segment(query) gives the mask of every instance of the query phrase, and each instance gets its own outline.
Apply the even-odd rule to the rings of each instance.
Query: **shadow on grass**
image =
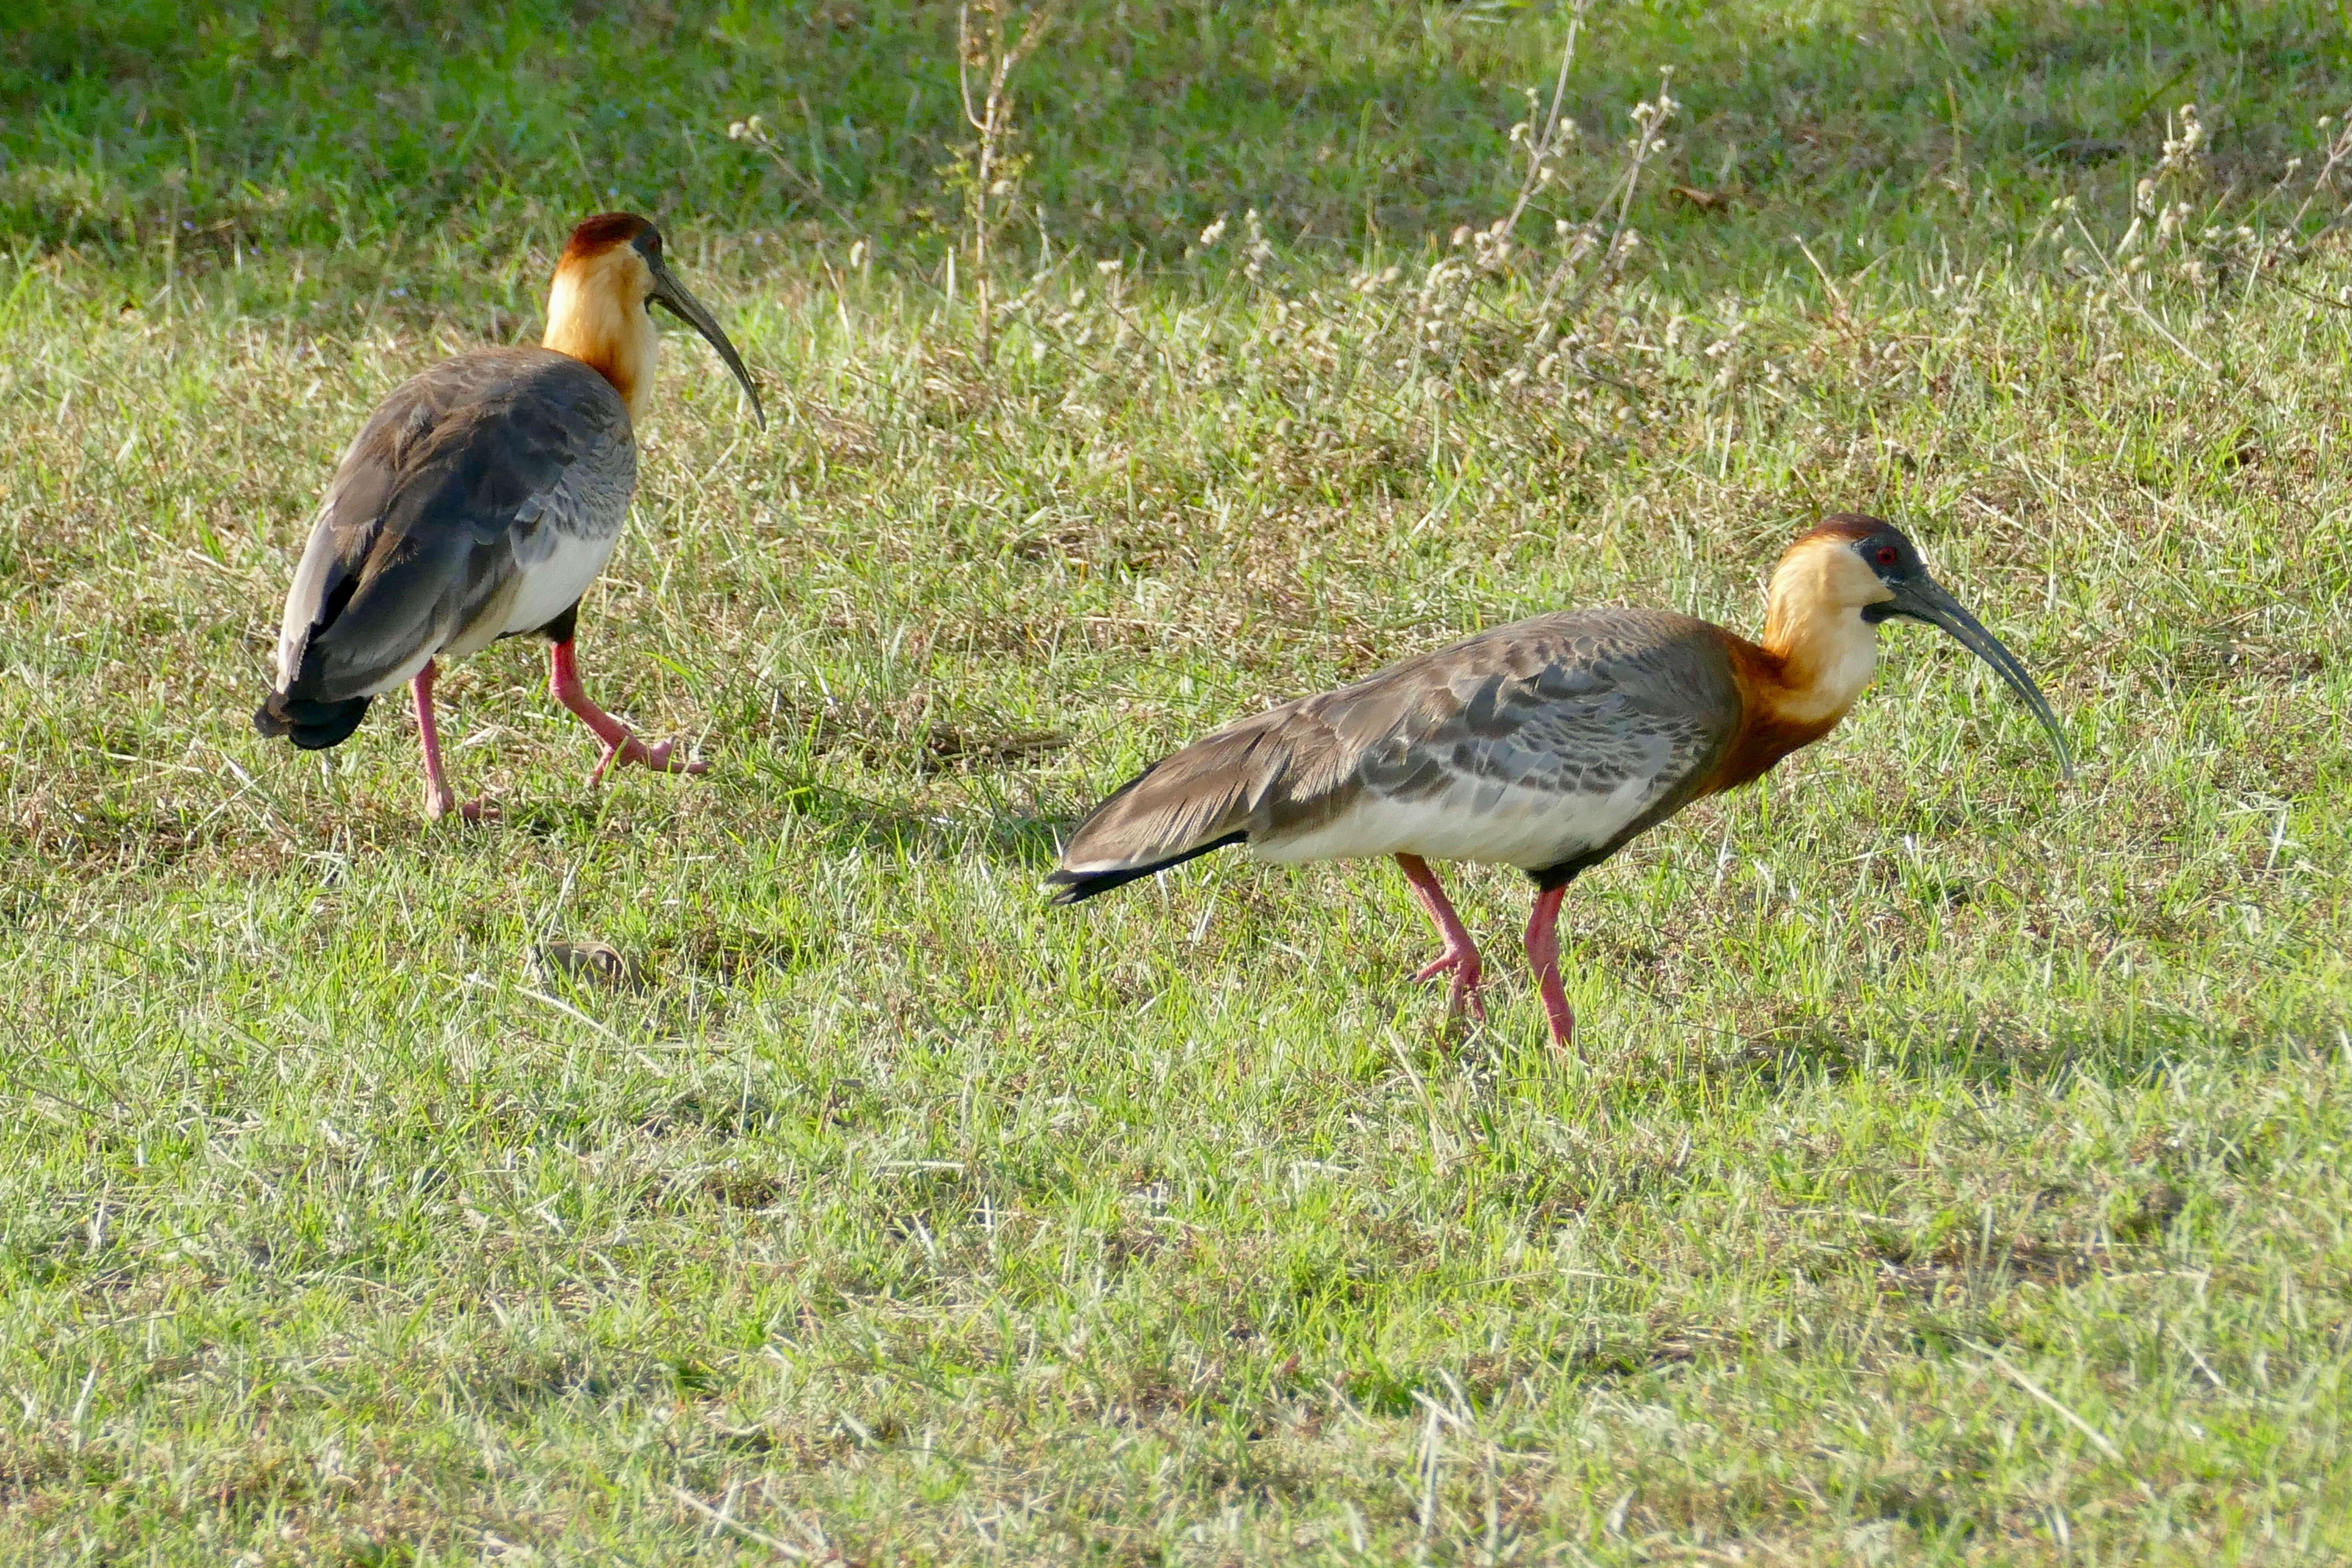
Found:
[[[970,135],[956,107],[953,8],[889,0],[766,11],[708,3],[660,7],[459,1],[364,10],[320,4],[215,5],[194,25],[175,0],[32,0],[0,40],[0,215],[21,245],[136,256],[169,238],[179,268],[281,246],[377,248],[467,228],[501,255],[595,203],[636,204],[723,232],[791,225],[803,241],[886,236],[892,265],[935,265],[954,216],[940,171]],[[2275,164],[2352,73],[2339,22],[2319,5],[2084,6],[2054,1],[1943,13],[1832,5],[1806,18],[1763,0],[1668,0],[1597,11],[1580,46],[1565,107],[1589,132],[1528,221],[1587,215],[1615,175],[1614,137],[1666,67],[1685,108],[1633,221],[1659,247],[1702,272],[1786,261],[1791,223],[1924,238],[2029,212],[2089,171],[2129,196],[2106,165],[2158,150],[2165,110],[2189,99],[2204,105],[2223,179]],[[1562,32],[1558,9],[1380,5],[1350,0],[1276,8],[1229,0],[1079,0],[1020,80],[1025,195],[1060,244],[1174,262],[1216,215],[1258,207],[1276,238],[1304,247],[1417,245],[1507,207],[1518,177],[1506,128],[1526,112],[1520,88],[1552,81]],[[726,140],[729,121],[763,113],[792,168]]]
[[[926,813],[877,800],[832,785],[814,774],[770,758],[757,763],[760,777],[749,783],[772,805],[817,828],[825,852],[880,847],[906,858],[947,860],[979,855],[1043,875],[1059,860],[1057,831],[1070,826],[1066,817],[1029,816],[1003,810],[983,814]]]
[[[2225,1057],[2239,1064],[2285,1062],[2333,1039],[2345,1020],[2315,1014],[2255,1022],[2205,1018],[2145,1005],[2126,1019],[2078,1018],[2043,1026],[1999,1011],[1902,1020],[1850,1015],[1798,1019],[1725,1044],[1691,1068],[1698,1077],[1735,1090],[1747,1087],[1769,1097],[1868,1077],[1921,1079],[1956,1078],[1974,1087],[2000,1090],[2028,1086],[2051,1088],[2078,1075],[2111,1088],[2147,1081],[2187,1059]]]

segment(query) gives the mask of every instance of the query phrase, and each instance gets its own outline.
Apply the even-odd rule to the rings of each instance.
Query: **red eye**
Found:
[[[1898,556],[1896,549],[1891,546],[1882,546],[1877,552],[1877,560],[1883,565],[1891,565],[1896,563]]]

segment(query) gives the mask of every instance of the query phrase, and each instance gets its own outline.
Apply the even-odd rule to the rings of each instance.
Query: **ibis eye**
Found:
[[[1876,553],[1877,562],[1883,565],[1893,565],[1898,561],[1898,552],[1894,546],[1886,545],[1880,548]]]

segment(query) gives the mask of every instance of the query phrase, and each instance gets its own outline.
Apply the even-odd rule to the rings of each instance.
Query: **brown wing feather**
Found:
[[[1506,626],[1401,663],[1358,684],[1284,705],[1212,734],[1157,763],[1097,806],[1074,833],[1054,879],[1078,899],[1229,842],[1268,844],[1304,838],[1375,796],[1402,802],[1442,797],[1456,785],[1560,799],[1611,793],[1630,782],[1654,794],[1660,811],[1643,816],[1643,827],[1686,802],[1739,725],[1740,697],[1717,633],[1687,617],[1649,611],[1607,610],[1548,616]]]
[[[1222,730],[1155,763],[1095,807],[1072,837],[1054,880],[1066,884],[1130,872],[1139,876],[1269,826],[1275,814],[1332,793],[1352,761],[1339,734],[1303,712],[1305,700],[1286,704]]]
[[[544,529],[616,528],[635,477],[626,408],[601,376],[564,356],[536,348],[480,351],[435,366],[394,390],[355,438],[337,468],[289,592],[280,638],[278,683],[257,721],[266,733],[293,731],[301,744],[332,743],[355,722],[365,698],[511,599],[520,556]],[[319,733],[304,737],[306,718]]]

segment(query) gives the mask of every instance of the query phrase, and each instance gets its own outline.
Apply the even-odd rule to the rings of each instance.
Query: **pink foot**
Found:
[[[498,808],[479,799],[459,804],[446,781],[438,741],[433,691],[437,676],[437,666],[429,660],[412,680],[425,776],[423,792],[425,815],[428,821],[437,822],[454,811],[471,823],[495,818]]]
[[[485,798],[458,802],[453,791],[445,785],[437,789],[428,784],[425,791],[425,813],[428,821],[437,821],[454,813],[467,822],[496,821],[500,814],[498,806]]]
[[[607,740],[602,757],[589,776],[591,785],[601,784],[611,768],[628,765],[641,766],[657,772],[698,774],[708,772],[709,764],[704,759],[688,757],[673,760],[674,742],[667,740],[650,747],[625,730],[617,742]]]
[[[1421,857],[1401,853],[1395,857],[1415,893],[1442,936],[1444,945],[1440,956],[1415,973],[1416,981],[1425,981],[1448,973],[1453,976],[1448,997],[1448,1017],[1458,1017],[1465,1009],[1482,1023],[1486,1016],[1477,991],[1482,982],[1482,963],[1473,940],[1460,921],[1435,875]]]
[[[551,645],[550,656],[550,691],[554,698],[586,723],[604,743],[604,753],[587,779],[592,787],[601,784],[613,767],[627,765],[642,766],[656,772],[698,774],[707,772],[709,764],[701,759],[673,759],[674,743],[667,741],[650,748],[587,697],[577,670],[573,643],[569,639]]]
[[[1566,884],[1539,891],[1533,904],[1524,937],[1524,945],[1531,968],[1536,974],[1555,1051],[1564,1054],[1572,1049],[1576,1018],[1567,1000],[1558,962],[1557,920],[1566,890]]]
[[[1453,976],[1448,994],[1448,1016],[1459,1016],[1465,1009],[1481,1023],[1486,1016],[1479,991],[1483,982],[1483,963],[1475,948],[1466,947],[1457,950],[1449,947],[1439,957],[1415,973],[1414,979],[1422,983],[1450,973]]]

